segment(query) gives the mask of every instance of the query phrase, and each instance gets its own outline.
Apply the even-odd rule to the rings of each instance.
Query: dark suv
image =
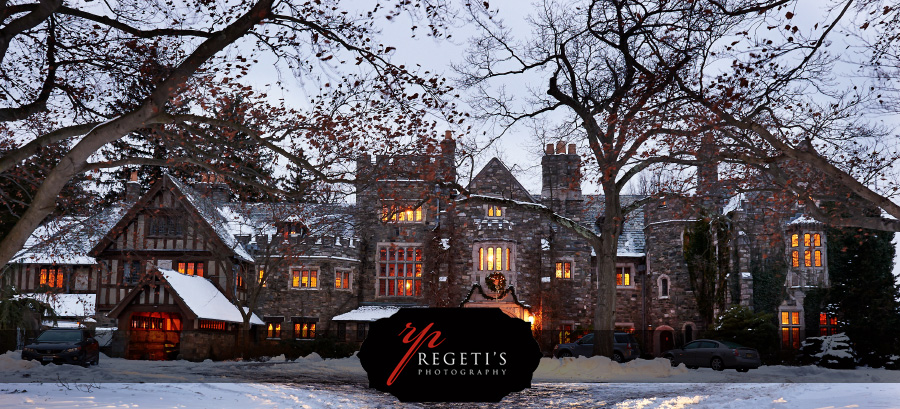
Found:
[[[86,366],[99,363],[99,343],[90,335],[89,331],[81,329],[64,329],[54,328],[42,332],[35,340],[24,347],[22,353],[22,360],[39,360],[42,364],[55,363],[68,363]]]
[[[613,360],[620,363],[632,360],[640,356],[640,348],[635,338],[630,333],[618,332],[614,334],[615,338],[613,346]],[[580,356],[591,357],[593,354],[593,345],[594,333],[589,333],[573,343],[568,343],[560,344],[554,347],[553,355],[558,358],[567,357],[576,357]]]

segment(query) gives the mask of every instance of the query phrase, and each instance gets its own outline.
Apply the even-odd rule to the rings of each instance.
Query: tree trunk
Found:
[[[594,355],[600,355],[612,358],[613,350],[615,323],[616,295],[616,273],[617,239],[621,232],[623,217],[618,193],[614,183],[604,183],[605,199],[605,211],[600,225],[601,235],[599,243],[594,245],[594,250],[597,255],[597,270],[598,290],[594,313],[594,328],[595,334]]]

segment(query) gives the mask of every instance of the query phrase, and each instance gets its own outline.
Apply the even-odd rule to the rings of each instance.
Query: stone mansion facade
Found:
[[[289,340],[300,342],[326,336],[345,342],[362,342],[371,322],[406,306],[465,307],[497,307],[514,316],[531,322],[543,350],[548,353],[556,343],[572,341],[582,332],[591,330],[596,293],[596,256],[587,242],[536,214],[516,208],[479,204],[465,200],[456,192],[455,144],[448,133],[438,152],[428,155],[358,158],[356,205],[337,205],[233,202],[223,179],[212,175],[191,186],[167,174],[148,187],[139,186],[135,178],[126,183],[126,198],[118,205],[85,217],[66,217],[48,222],[35,233],[2,278],[21,293],[59,293],[81,305],[61,319],[119,328],[112,347],[117,354],[137,359],[186,359],[225,358],[241,345],[240,330],[250,328],[253,346],[275,348]],[[683,255],[685,231],[701,214],[690,199],[651,200],[627,217],[622,237],[618,238],[616,325],[619,330],[634,332],[646,353],[657,354],[696,337],[704,328]],[[785,348],[795,348],[804,329],[803,296],[805,288],[828,285],[824,227],[810,218],[783,211],[766,223],[752,223],[755,211],[742,196],[712,202],[711,211],[735,220],[730,240],[728,304],[753,305],[753,262],[762,254],[789,260],[785,297],[778,311]],[[580,158],[572,144],[547,145],[542,161],[542,192],[530,194],[499,159],[491,159],[465,187],[471,193],[543,205],[592,229],[603,212],[603,197],[581,191]],[[641,198],[625,196],[625,205]]]

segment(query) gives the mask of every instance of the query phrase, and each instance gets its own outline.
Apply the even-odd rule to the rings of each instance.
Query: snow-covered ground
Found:
[[[689,370],[683,367],[672,368],[666,360],[634,361],[621,365],[604,358],[544,359],[535,373],[533,388],[507,396],[501,404],[399,404],[393,397],[368,388],[365,374],[355,357],[326,361],[314,355],[291,362],[278,358],[265,362],[168,362],[134,361],[103,357],[99,367],[83,368],[69,365],[55,366],[21,361],[15,351],[0,356],[0,408],[84,408],[88,407],[153,408],[241,408],[271,407],[286,408],[496,407],[551,408],[555,407],[676,408],[900,408],[900,372],[877,369],[835,370],[813,367],[766,366],[743,374],[735,371],[716,372],[709,369]]]

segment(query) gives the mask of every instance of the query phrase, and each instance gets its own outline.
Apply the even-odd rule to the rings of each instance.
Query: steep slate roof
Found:
[[[496,183],[502,185],[507,188],[511,196],[507,198],[523,201],[534,202],[534,198],[522,185],[506,166],[498,158],[493,157],[470,182],[467,189],[473,193],[478,194],[494,194],[498,193],[486,187]]]
[[[212,201],[197,192],[193,189],[170,175],[166,174],[164,176],[183,194],[185,199],[192,205],[227,247],[233,251],[238,258],[250,262],[255,261],[252,257],[237,239],[229,227],[228,222],[218,207],[213,204]]]
[[[623,227],[623,233],[618,239],[618,256],[644,256],[646,245],[644,231],[645,223],[644,210],[643,206],[627,215]],[[599,228],[594,223],[598,217],[604,213],[605,204],[603,195],[584,195],[584,200],[585,204],[583,222],[585,226],[591,228],[595,233],[600,234]],[[621,202],[622,206],[626,206],[636,201],[644,198],[644,196],[638,195],[621,195]]]
[[[125,213],[125,206],[111,206],[89,216],[65,216],[52,219],[36,229],[28,239],[22,250],[17,253],[11,261],[13,263],[55,264],[88,265],[97,263],[95,259],[89,255],[90,249],[116,225]]]
[[[284,203],[260,203],[230,202],[219,205],[218,210],[226,222],[226,226],[234,236],[263,234],[271,235],[276,233],[276,223],[280,222],[295,223],[301,223],[310,229],[311,235],[324,236],[335,236],[347,238],[353,238],[357,236],[352,218],[352,209],[350,205],[338,204]]]

